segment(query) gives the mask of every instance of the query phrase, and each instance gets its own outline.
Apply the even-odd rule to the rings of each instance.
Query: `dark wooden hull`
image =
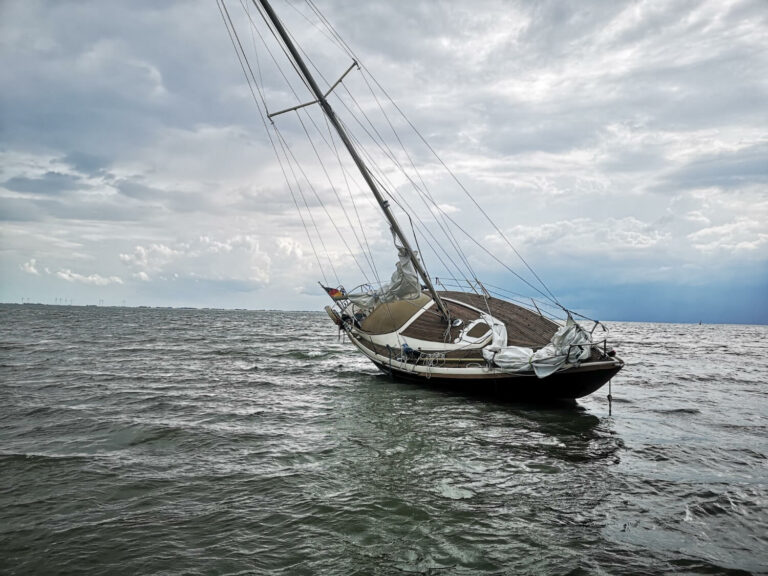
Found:
[[[532,374],[513,374],[490,378],[476,379],[451,378],[436,376],[426,378],[420,375],[395,369],[382,364],[375,363],[383,372],[398,380],[414,383],[424,386],[469,395],[490,398],[512,402],[520,402],[553,403],[570,402],[593,393],[602,387],[621,370],[623,364],[597,369],[592,369],[587,365],[574,369],[555,373],[545,378],[541,379]]]

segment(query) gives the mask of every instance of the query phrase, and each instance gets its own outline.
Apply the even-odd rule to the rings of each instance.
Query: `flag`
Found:
[[[326,287],[321,285],[322,287],[328,294],[333,300],[341,300],[346,298],[346,293],[343,287],[337,288]]]

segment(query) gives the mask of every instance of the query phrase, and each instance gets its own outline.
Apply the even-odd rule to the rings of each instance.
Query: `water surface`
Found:
[[[338,337],[324,313],[60,307],[4,305],[0,307],[0,571],[7,573],[182,574],[511,574],[768,573],[768,327],[617,323],[610,325],[627,368],[613,381],[613,414],[609,416],[605,388],[570,408],[545,408],[482,401],[390,381]]]

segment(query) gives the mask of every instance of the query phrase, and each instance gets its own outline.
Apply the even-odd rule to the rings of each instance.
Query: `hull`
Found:
[[[462,321],[456,326],[449,326],[436,314],[432,313],[433,302],[426,296],[414,301],[403,301],[382,305],[364,317],[341,316],[327,308],[329,315],[346,333],[351,343],[383,372],[393,378],[442,390],[515,402],[572,402],[597,391],[622,369],[624,361],[608,353],[607,345],[591,345],[586,357],[578,357],[571,363],[565,363],[545,377],[539,378],[530,367],[524,371],[505,370],[495,363],[488,364],[481,352],[492,340],[492,333],[480,304],[491,310],[494,317],[503,320],[507,330],[507,345],[538,349],[547,344],[558,329],[558,325],[543,317],[509,302],[463,293],[442,293],[452,317]]]
[[[524,402],[551,403],[570,402],[596,392],[616,375],[624,365],[618,359],[615,366],[589,370],[589,365],[556,373],[541,380],[532,374],[499,375],[485,378],[471,378],[436,376],[426,377],[412,372],[389,368],[385,363],[373,362],[379,369],[394,379],[436,389],[449,391],[463,394],[512,402]]]

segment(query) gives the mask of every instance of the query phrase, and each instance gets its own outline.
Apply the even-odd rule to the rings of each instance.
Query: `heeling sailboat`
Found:
[[[574,314],[560,304],[528,264],[520,258],[544,289],[540,290],[512,271],[566,316],[562,324],[547,316],[533,299],[530,307],[491,294],[485,284],[479,281],[453,235],[448,240],[470,273],[463,276],[465,290],[437,289],[421,257],[393,212],[388,198],[396,199],[383,183],[383,174],[371,170],[371,154],[363,158],[360,141],[353,137],[328,100],[350,71],[359,67],[356,59],[338,81],[325,90],[320,88],[302,53],[267,0],[253,0],[254,7],[314,100],[269,114],[264,96],[224,1],[216,0],[255,100],[263,102],[262,118],[292,193],[301,186],[294,169],[283,166],[296,160],[273,119],[283,113],[301,113],[308,107],[320,107],[332,132],[328,140],[335,146],[333,133],[343,145],[390,228],[399,259],[390,282],[350,290],[322,285],[335,304],[325,308],[332,320],[362,354],[384,372],[401,379],[515,400],[571,400],[590,394],[605,384],[624,366],[604,337],[597,341],[592,334],[601,323],[592,320],[591,330],[574,320]],[[354,55],[310,0],[308,5],[332,38],[341,41],[348,54]],[[445,225],[458,225],[449,215],[441,214]],[[248,6],[241,2],[251,24],[255,23]],[[434,202],[430,195],[414,184],[419,192]],[[493,223],[496,232],[506,240],[500,229]],[[297,211],[303,213],[294,195]],[[473,200],[485,217],[485,211]]]

